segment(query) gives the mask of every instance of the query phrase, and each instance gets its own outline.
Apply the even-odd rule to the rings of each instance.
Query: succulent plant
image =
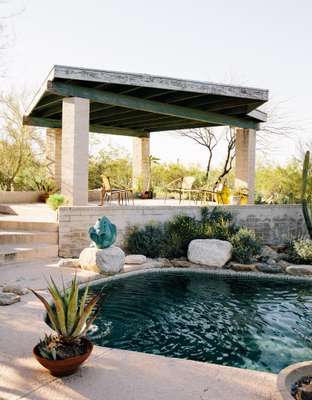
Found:
[[[312,230],[311,209],[311,204],[309,208],[309,203],[311,203],[311,199],[310,196],[307,196],[307,190],[309,177],[310,163],[310,153],[308,150],[305,155],[303,166],[302,181],[302,193],[301,195],[302,209],[306,225],[310,237],[312,240]]]
[[[92,297],[90,301],[87,301],[88,289],[88,285],[85,289],[80,301],[78,299],[78,286],[77,277],[75,276],[71,283],[71,286],[67,289],[65,289],[64,282],[62,290],[59,289],[55,283],[52,277],[50,277],[50,283],[48,283],[48,289],[52,297],[54,304],[50,305],[46,299],[34,290],[30,289],[33,294],[42,302],[47,312],[50,327],[55,331],[60,341],[64,343],[71,343],[85,335],[87,331],[96,318],[97,312],[93,313],[95,307],[100,300],[102,296],[101,292]]]

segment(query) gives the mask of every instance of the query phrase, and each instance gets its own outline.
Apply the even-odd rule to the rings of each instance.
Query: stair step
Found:
[[[30,231],[0,231],[0,245],[5,244],[28,244],[32,243],[37,244],[58,244],[58,232],[52,232]]]
[[[14,219],[6,219],[4,218],[0,220],[0,230],[8,231],[30,231],[53,232],[57,232],[58,230],[58,222],[31,221]]]
[[[0,247],[0,266],[6,265],[12,263],[27,261],[37,259],[43,259],[57,257],[58,255],[58,245],[52,244],[33,244],[28,246],[25,244],[15,245],[5,245],[1,244]]]

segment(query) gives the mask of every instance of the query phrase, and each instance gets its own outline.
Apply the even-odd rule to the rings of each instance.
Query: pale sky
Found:
[[[271,98],[278,102],[283,100],[283,112],[289,114],[289,120],[298,125],[298,138],[305,140],[312,137],[312,78],[312,0],[264,0],[260,1],[240,0],[160,0],[154,1],[128,0],[9,0],[10,10],[17,11],[24,7],[24,11],[9,21],[8,29],[14,33],[14,43],[6,54],[7,74],[0,82],[2,88],[7,89],[13,87],[36,90],[54,64],[58,64],[130,72],[140,72],[189,79],[245,85],[269,89]],[[171,134],[152,134],[151,153],[165,161],[178,159],[185,162],[203,162],[206,156],[199,146]],[[273,161],[283,162],[297,152],[296,142],[278,138],[274,144],[279,146],[279,150],[272,151],[269,158]],[[131,150],[131,139],[123,137],[118,138],[103,136],[103,147],[108,140]],[[221,147],[214,162],[219,163],[223,153]]]

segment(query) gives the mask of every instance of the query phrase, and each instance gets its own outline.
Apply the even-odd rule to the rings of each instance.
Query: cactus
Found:
[[[311,212],[311,208],[309,206],[310,199],[310,195],[307,196],[307,190],[309,177],[310,159],[310,153],[308,150],[305,155],[303,166],[302,181],[302,192],[301,196],[302,208],[305,221],[308,232],[311,239],[312,239],[312,227]]]

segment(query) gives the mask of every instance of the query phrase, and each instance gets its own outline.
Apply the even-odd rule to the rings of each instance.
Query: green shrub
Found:
[[[288,249],[289,261],[291,261],[297,263],[308,264],[312,264],[312,240],[310,239],[300,239],[294,241],[290,244],[290,248]]]
[[[203,207],[201,210],[201,220],[203,224],[208,223],[217,223],[226,222],[230,223],[233,219],[233,215],[229,212],[224,210],[219,207],[214,207],[210,213],[209,209],[207,207]]]
[[[185,257],[187,253],[189,243],[193,240],[202,237],[202,231],[200,221],[198,221],[194,218],[184,215],[180,215],[175,217],[172,221],[165,223],[164,228],[164,242],[161,251],[161,256],[169,258]]]
[[[252,258],[259,253],[261,249],[261,245],[254,232],[246,228],[240,228],[237,233],[236,233],[229,239],[232,244],[233,248],[233,253],[232,258],[236,261],[242,263],[248,263],[252,262]]]
[[[61,206],[64,204],[65,200],[64,196],[60,194],[52,194],[54,195],[50,195],[46,201],[46,202],[49,206],[51,208],[54,210],[56,210]]]
[[[164,240],[164,230],[162,225],[149,224],[141,228],[135,227],[129,229],[128,232],[126,241],[125,246],[128,252],[132,254],[142,254],[148,257],[155,258],[160,256]]]
[[[230,241],[233,246],[233,259],[239,262],[246,263],[251,262],[252,257],[258,254],[261,248],[260,244],[256,237],[254,232],[239,226],[232,222],[233,217],[230,213],[217,208],[214,208],[210,213],[207,208],[203,208],[201,221],[191,217],[183,215],[176,216],[173,220],[158,225],[150,224],[140,228],[136,227],[129,229],[127,237],[126,248],[129,253],[140,254],[153,258],[159,257],[174,258],[184,257],[187,255],[188,245],[192,240],[202,238],[212,238]]]

